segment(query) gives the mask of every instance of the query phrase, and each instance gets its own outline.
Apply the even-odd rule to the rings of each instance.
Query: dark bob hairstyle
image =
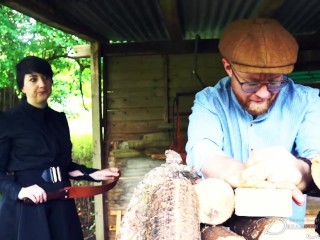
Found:
[[[23,88],[24,84],[24,78],[25,74],[29,74],[34,72],[37,73],[43,74],[50,77],[52,80],[53,75],[53,72],[49,62],[41,58],[34,56],[28,56],[24,58],[16,65],[16,77],[17,85],[20,91]]]

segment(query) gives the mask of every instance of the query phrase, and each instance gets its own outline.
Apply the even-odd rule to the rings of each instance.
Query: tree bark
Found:
[[[222,226],[208,226],[204,228],[203,228],[201,232],[201,240],[244,240],[246,239],[233,232],[226,227]]]
[[[230,230],[238,234],[248,240],[286,240],[284,239],[297,240],[306,239],[308,232],[301,226],[294,222],[287,219],[281,218],[272,218],[250,217],[243,217],[233,216],[228,222],[227,224],[230,228]]]

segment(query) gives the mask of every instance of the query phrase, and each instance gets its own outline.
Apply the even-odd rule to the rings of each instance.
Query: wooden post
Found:
[[[100,61],[100,44],[96,42],[91,44],[91,79],[92,101],[92,127],[93,149],[93,167],[96,168],[101,169],[102,165],[101,158],[101,141],[102,137],[101,126],[101,81],[100,68],[101,70]],[[99,240],[105,239],[105,233],[106,231],[104,221],[104,216],[103,195],[98,195],[94,197],[95,203],[95,212],[96,234],[96,239]]]

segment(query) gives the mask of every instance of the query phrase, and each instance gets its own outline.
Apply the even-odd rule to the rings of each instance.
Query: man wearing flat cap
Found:
[[[298,46],[293,36],[274,19],[242,19],[234,22],[227,26],[222,35],[219,44],[219,49],[222,56],[222,61],[227,77],[221,79],[215,86],[206,88],[196,94],[189,121],[187,149],[187,164],[193,166],[203,178],[213,177],[223,179],[233,187],[282,188],[288,188],[292,190],[293,201],[297,204],[293,211],[300,211],[298,206],[305,205],[305,198],[303,194],[311,186],[312,180],[310,170],[311,160],[320,150],[320,105],[319,90],[296,84],[286,75],[292,72],[297,58]]]

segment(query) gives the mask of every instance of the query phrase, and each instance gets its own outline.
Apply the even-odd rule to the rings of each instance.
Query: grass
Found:
[[[93,196],[86,198],[81,198],[75,199],[78,215],[80,219],[85,240],[95,240],[95,221],[94,200]],[[93,152],[92,147],[92,133],[85,133],[83,134],[75,134],[71,135],[71,140],[73,144],[72,157],[74,162],[85,165],[88,167],[92,167],[93,162],[92,161]],[[72,184],[77,186],[88,185],[92,185],[92,183],[84,181],[72,181]]]

